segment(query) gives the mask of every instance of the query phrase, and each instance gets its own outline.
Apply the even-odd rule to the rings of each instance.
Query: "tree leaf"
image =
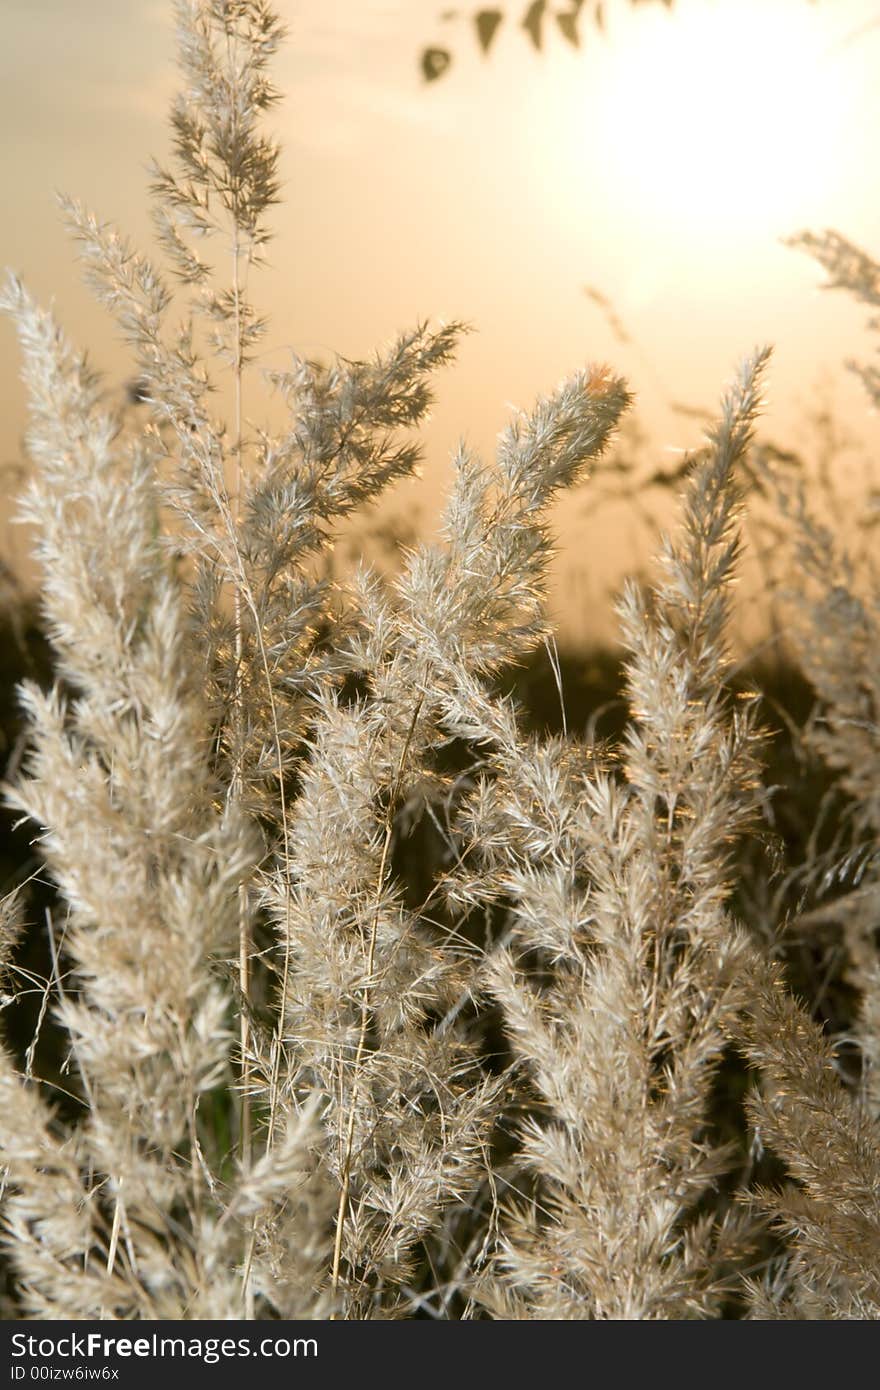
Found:
[[[560,30],[564,38],[576,48],[580,47],[580,39],[578,31],[578,9],[570,12],[558,12],[555,16]]]
[[[496,9],[485,9],[478,12],[474,18],[479,42],[483,53],[488,54],[497,31],[503,20],[503,13]]]
[[[524,17],[522,27],[529,35],[535,48],[540,51],[542,45],[542,25],[543,17],[546,6],[546,0],[533,0]]]
[[[421,56],[421,67],[426,82],[433,82],[442,76],[450,67],[452,60],[452,55],[447,49],[432,47],[424,50]]]

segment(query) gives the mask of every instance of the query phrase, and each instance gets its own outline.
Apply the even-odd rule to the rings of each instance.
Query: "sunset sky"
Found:
[[[401,491],[395,505],[430,524],[437,511],[450,451],[460,436],[489,451],[513,404],[525,406],[585,360],[605,359],[626,375],[637,395],[647,470],[669,466],[700,438],[700,421],[675,405],[711,410],[737,359],[761,341],[776,345],[763,431],[781,444],[810,451],[812,411],[830,404],[854,444],[839,459],[842,479],[880,444],[880,428],[859,385],[841,368],[845,358],[871,356],[865,311],[845,296],[820,293],[821,269],[779,239],[802,228],[835,227],[877,256],[880,252],[877,140],[880,82],[880,0],[677,0],[674,7],[606,0],[606,33],[582,22],[583,45],[576,51],[550,23],[540,56],[519,27],[524,2],[511,3],[488,60],[481,58],[472,30],[472,5],[444,21],[442,0],[277,0],[291,33],[274,71],[285,98],[271,118],[283,145],[284,202],[275,212],[276,237],[254,298],[273,315],[264,365],[281,366],[290,347],[305,354],[364,355],[419,318],[464,318],[475,326],[454,367],[439,380],[425,479]],[[4,141],[0,262],[18,270],[115,383],[130,375],[107,318],[88,300],[54,205],[53,189],[71,192],[150,250],[146,161],[166,153],[165,113],[176,83],[171,5],[160,0],[5,0],[0,70]],[[565,636],[590,634],[606,589],[640,554],[644,528],[620,505],[598,518],[584,516],[585,494],[578,492],[558,518],[563,550],[557,598]],[[13,332],[0,327],[0,460],[15,460],[25,415]],[[450,47],[455,62],[441,80],[425,85],[417,59],[427,43]],[[3,525],[1,551],[21,564],[26,538]],[[259,424],[266,406],[256,379],[244,407]]]

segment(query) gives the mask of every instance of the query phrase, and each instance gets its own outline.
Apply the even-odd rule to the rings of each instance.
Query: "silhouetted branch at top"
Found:
[[[498,8],[481,8],[475,11],[451,9],[443,11],[439,16],[442,23],[466,20],[473,28],[481,53],[488,55],[503,25],[514,24],[527,35],[536,52],[543,50],[546,33],[554,28],[571,46],[580,47],[582,35],[581,26],[584,18],[601,34],[605,24],[605,3],[600,0],[569,0],[563,9],[552,6],[546,0],[527,0],[522,13],[515,15]],[[453,61],[453,54],[446,44],[427,46],[421,53],[421,69],[427,82],[435,81],[447,72]],[[659,3],[670,9],[675,0],[628,0],[631,5]]]
[[[587,23],[599,34],[604,32],[609,0],[564,0],[559,6],[550,4],[545,0],[519,0],[523,7],[510,10],[494,7],[448,9],[440,12],[439,21],[445,25],[464,21],[473,31],[482,54],[488,57],[502,28],[513,26],[526,35],[535,51],[543,51],[548,34],[559,34],[564,41],[576,48],[580,48]],[[420,55],[421,70],[427,84],[435,81],[447,73],[453,62],[453,51],[445,41],[425,46]],[[661,4],[670,11],[676,0],[618,0],[632,6]]]

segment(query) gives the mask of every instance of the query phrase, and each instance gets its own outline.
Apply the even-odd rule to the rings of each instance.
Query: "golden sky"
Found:
[[[738,358],[760,341],[776,345],[764,431],[782,445],[810,449],[813,411],[830,403],[854,442],[840,475],[880,444],[880,429],[858,384],[840,369],[844,358],[870,356],[864,311],[844,296],[820,293],[820,268],[779,239],[801,228],[833,227],[880,255],[880,200],[875,183],[880,80],[880,0],[676,0],[675,8],[606,0],[606,34],[583,22],[583,46],[575,51],[551,25],[539,56],[519,28],[520,0],[484,61],[470,29],[472,5],[443,22],[441,0],[277,0],[291,33],[274,71],[285,98],[271,119],[283,143],[284,204],[276,210],[277,235],[256,298],[273,313],[265,366],[283,363],[285,345],[304,353],[363,355],[421,317],[467,319],[478,330],[465,341],[456,366],[439,379],[424,482],[406,485],[396,502],[403,512],[435,516],[450,451],[460,437],[487,451],[515,405],[525,405],[587,359],[606,359],[627,376],[638,397],[638,422],[647,437],[646,468],[669,467],[701,438],[699,421],[674,405],[711,409]],[[88,300],[54,207],[53,189],[70,191],[149,250],[146,160],[166,153],[165,114],[175,83],[170,5],[161,0],[3,0],[0,260],[19,272],[116,382],[129,375],[110,324]],[[590,519],[580,491],[558,515],[563,546],[558,593],[564,636],[596,633],[596,613],[620,570],[639,560],[644,527],[624,506]],[[15,459],[25,414],[12,330],[0,327],[0,460]],[[427,43],[449,44],[456,60],[442,80],[424,85],[417,57]],[[26,538],[4,525],[0,547],[20,560]],[[264,416],[262,385],[254,379],[245,406],[258,424]]]

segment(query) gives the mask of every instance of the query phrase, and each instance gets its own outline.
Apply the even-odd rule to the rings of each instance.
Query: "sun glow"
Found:
[[[580,117],[566,122],[568,135],[559,148],[572,176],[589,149],[589,162],[620,212],[655,225],[658,235],[701,237],[784,234],[835,201],[845,132],[852,117],[844,63],[839,61],[830,27],[829,7],[800,0],[679,0],[674,10],[620,7],[618,25],[610,36],[591,80],[580,88]]]

